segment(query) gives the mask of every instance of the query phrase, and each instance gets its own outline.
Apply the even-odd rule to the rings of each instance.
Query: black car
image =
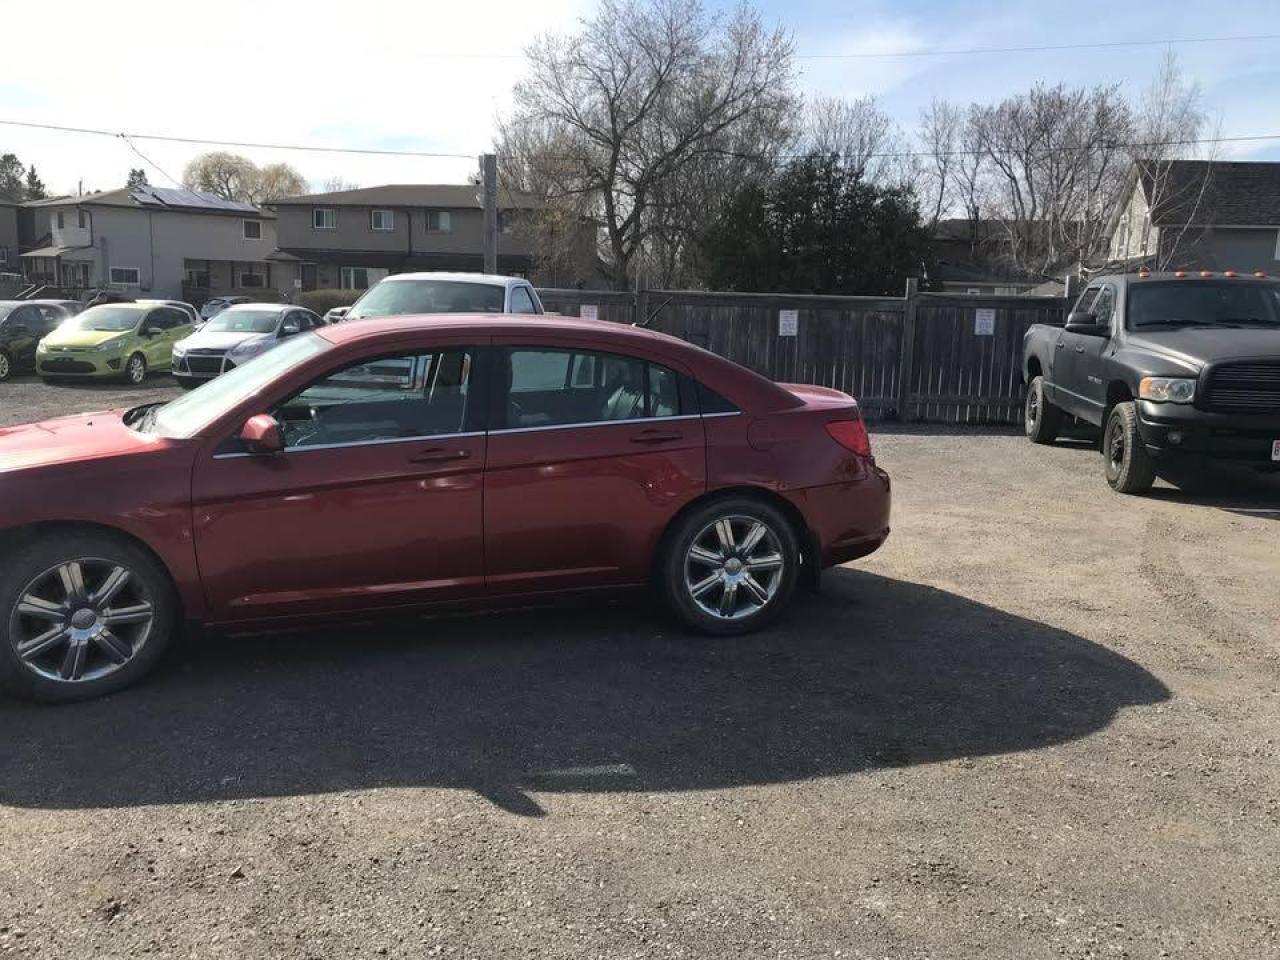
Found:
[[[1066,415],[1101,428],[1106,480],[1119,493],[1141,493],[1150,488],[1157,474],[1184,488],[1201,484],[1210,461],[1234,461],[1269,470],[1280,469],[1280,281],[1259,275],[1245,277],[1204,272],[1190,275],[1182,272],[1103,276],[1092,282],[1070,312],[1064,327],[1033,325],[1025,335],[1023,364],[1026,383],[1025,433],[1036,443],[1053,442]]]
[[[35,367],[35,350],[38,342],[74,313],[63,302],[47,301],[0,301],[0,381],[7,380],[16,373],[33,371]]]

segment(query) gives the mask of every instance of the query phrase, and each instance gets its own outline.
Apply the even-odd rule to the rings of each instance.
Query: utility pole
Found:
[[[483,269],[485,274],[497,274],[497,249],[498,229],[496,156],[492,154],[483,154],[480,158],[483,192]]]

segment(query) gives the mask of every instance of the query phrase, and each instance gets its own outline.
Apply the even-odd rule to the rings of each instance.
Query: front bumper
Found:
[[[858,478],[834,484],[805,488],[787,493],[788,498],[802,513],[811,532],[823,568],[847,562],[870,554],[883,545],[889,533],[891,489],[889,475],[868,460],[866,468]]]
[[[1280,415],[1268,414],[1263,415],[1215,413],[1201,410],[1191,405],[1157,403],[1138,401],[1139,430],[1149,452],[1159,458],[1193,457],[1244,462],[1270,463],[1274,441],[1280,440]]]
[[[37,373],[42,376],[59,377],[109,377],[118,376],[124,371],[123,354],[108,354],[85,352],[49,353],[37,354],[36,363]]]

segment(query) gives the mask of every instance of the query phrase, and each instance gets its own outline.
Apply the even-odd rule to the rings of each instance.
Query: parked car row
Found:
[[[85,309],[73,301],[0,302],[0,381],[18,372],[34,371],[44,378],[115,378],[140,385],[149,373],[169,371],[183,388],[192,389],[295,336],[332,322],[392,316],[451,313],[482,314],[498,313],[541,314],[545,311],[528,280],[479,274],[419,273],[389,276],[362,295],[352,307],[331,309],[324,318],[303,307],[281,303],[255,303],[244,297],[212,297],[197,312],[191,305],[177,301],[141,300],[105,303]]]

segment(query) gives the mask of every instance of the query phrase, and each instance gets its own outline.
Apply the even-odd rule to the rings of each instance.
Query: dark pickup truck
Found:
[[[1211,459],[1251,463],[1265,469],[1280,469],[1280,281],[1260,276],[1178,272],[1103,276],[1091,282],[1069,314],[1065,326],[1033,325],[1024,338],[1023,370],[1026,385],[1025,426],[1027,436],[1036,443],[1053,443],[1066,416],[1101,427],[1106,480],[1119,493],[1143,493],[1158,475],[1186,489],[1201,483]]]

